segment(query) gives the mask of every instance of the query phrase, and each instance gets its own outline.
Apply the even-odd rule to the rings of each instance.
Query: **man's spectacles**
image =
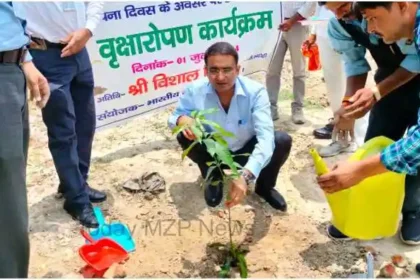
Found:
[[[211,67],[208,71],[211,75],[216,75],[220,73],[221,72],[223,73],[221,74],[227,75],[232,73],[233,72],[233,68],[232,67],[220,68]]]

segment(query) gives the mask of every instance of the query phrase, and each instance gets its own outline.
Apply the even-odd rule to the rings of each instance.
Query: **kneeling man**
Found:
[[[281,167],[285,162],[289,155],[292,143],[291,137],[285,132],[275,131],[271,115],[269,98],[266,90],[263,85],[239,75],[238,54],[233,46],[225,42],[218,42],[209,47],[205,53],[205,73],[207,77],[192,83],[188,85],[180,99],[177,107],[169,119],[169,127],[173,128],[178,125],[183,125],[194,122],[190,115],[192,111],[219,108],[218,112],[206,115],[207,119],[217,123],[226,130],[235,134],[235,138],[225,138],[232,153],[237,155],[244,154],[250,154],[235,157],[236,161],[244,167],[240,178],[232,182],[230,191],[232,201],[228,202],[228,208],[238,204],[243,200],[249,184],[256,181],[255,192],[274,208],[283,211],[287,211],[287,205],[281,194],[275,190],[276,181]],[[202,175],[205,179],[209,167],[206,163],[214,160],[203,145],[197,144],[188,152],[188,157],[198,165]],[[207,205],[214,207],[220,204],[223,197],[223,184],[219,182],[218,186],[206,185],[204,194]],[[177,139],[184,151],[196,138],[190,130],[185,130],[177,135]],[[211,175],[213,181],[218,181],[220,174],[214,171]]]

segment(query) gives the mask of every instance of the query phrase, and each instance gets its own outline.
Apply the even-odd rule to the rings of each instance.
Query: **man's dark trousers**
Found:
[[[29,254],[28,217],[26,183],[26,167],[28,148],[29,135],[28,112],[26,97],[26,84],[24,75],[21,69],[16,64],[0,64],[0,150],[0,221],[1,225],[0,234],[0,278],[28,278]]]
[[[276,186],[276,182],[280,169],[289,156],[292,144],[292,138],[287,133],[279,131],[275,131],[275,148],[270,161],[261,171],[256,182],[256,192],[263,194],[268,192]],[[214,160],[203,145],[197,144],[192,148],[188,154],[188,157],[197,164],[200,169],[201,174],[203,178],[206,178],[208,167],[206,163]],[[232,153],[233,155],[248,154],[252,153],[257,143],[257,139],[255,136],[246,143],[244,147]],[[183,133],[179,133],[177,139],[183,150],[185,150],[192,142],[184,137]],[[247,162],[249,156],[236,156],[234,160],[244,167]],[[219,176],[211,174],[213,176]]]
[[[61,58],[61,48],[51,48],[47,50],[30,50],[37,67],[48,80],[51,90],[50,99],[43,111],[43,118],[48,130],[49,146],[60,182],[60,188],[64,193],[66,204],[75,205],[81,204],[85,205],[90,203],[87,191],[87,181],[90,164],[92,144],[96,125],[96,119],[94,97],[94,80],[89,55],[85,48],[80,52],[69,57]]]

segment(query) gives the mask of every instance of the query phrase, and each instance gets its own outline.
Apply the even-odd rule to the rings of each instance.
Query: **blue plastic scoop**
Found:
[[[128,252],[133,252],[135,249],[135,243],[129,230],[127,226],[120,222],[113,222],[110,224],[105,223],[105,220],[99,207],[94,207],[94,212],[99,224],[98,228],[91,231],[90,234],[92,238],[96,241],[102,238],[109,238],[115,241],[121,246]]]
[[[373,255],[369,252],[367,253],[366,254],[366,260],[367,268],[365,273],[355,274],[350,275],[348,278],[364,278],[371,279],[375,278],[374,273],[374,259]]]

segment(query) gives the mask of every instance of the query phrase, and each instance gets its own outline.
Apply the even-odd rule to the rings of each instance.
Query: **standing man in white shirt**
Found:
[[[51,90],[51,98],[42,112],[44,122],[48,129],[49,147],[60,181],[58,192],[63,194],[65,199],[64,208],[70,215],[84,226],[94,228],[99,226],[93,211],[92,202],[101,202],[106,200],[106,194],[90,187],[87,182],[90,164],[92,144],[96,126],[96,118],[94,98],[94,81],[92,68],[89,56],[85,46],[94,33],[103,16],[103,2],[72,2],[18,2],[25,8],[28,22],[27,30],[32,40],[30,51],[36,66],[48,80]]]
[[[346,83],[346,78],[344,70],[344,63],[340,54],[333,49],[328,36],[328,23],[330,19],[335,17],[335,14],[329,10],[324,6],[316,5],[316,9],[315,14],[319,20],[326,21],[312,26],[309,38],[303,43],[309,45],[317,43],[319,47],[321,65],[326,85],[327,93],[328,98],[333,115],[341,106],[345,91]],[[319,150],[320,156],[325,157],[334,156],[341,153],[348,152],[354,152],[358,146],[363,144],[368,124],[369,113],[356,121],[354,128],[355,142],[348,142],[333,138],[334,121],[333,117],[325,126],[314,130],[313,135],[319,139],[332,139],[332,142]]]
[[[282,2],[282,9],[283,23],[279,24],[279,29],[282,33],[275,52],[267,72],[266,81],[266,85],[270,100],[272,117],[274,121],[279,118],[277,105],[279,92],[281,87],[281,74],[284,61],[287,50],[289,49],[291,58],[293,73],[293,90],[294,100],[291,105],[292,107],[292,121],[296,124],[304,124],[305,120],[303,112],[303,105],[305,93],[305,60],[301,52],[301,47],[306,38],[307,32],[307,28],[298,22],[307,18],[314,14],[316,6],[316,2]]]

